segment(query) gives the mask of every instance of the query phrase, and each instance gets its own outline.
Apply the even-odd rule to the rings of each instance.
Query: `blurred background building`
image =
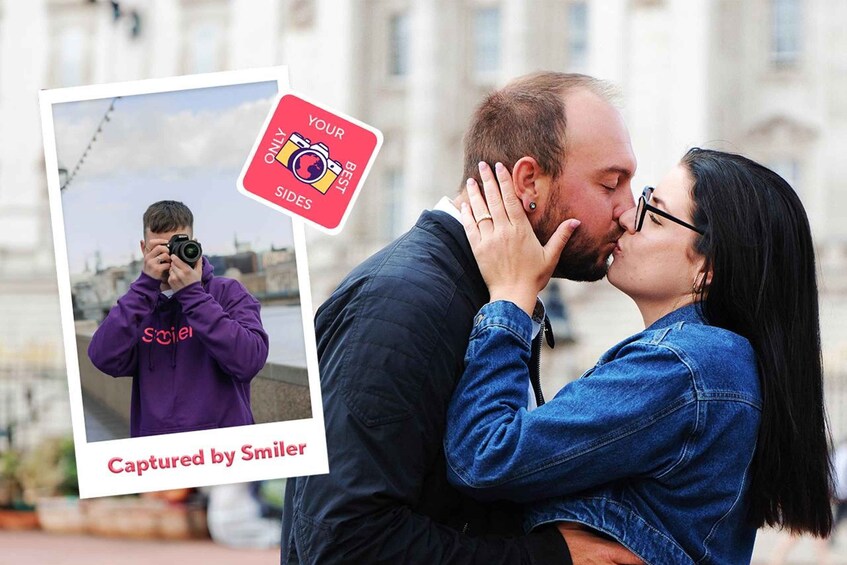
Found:
[[[618,83],[639,166],[633,187],[657,182],[691,145],[741,152],[774,168],[791,182],[807,206],[820,257],[823,338],[828,402],[836,439],[847,435],[847,294],[847,180],[840,163],[847,148],[847,2],[818,0],[325,0],[30,0],[26,2],[3,0],[0,7],[0,321],[0,426],[26,428],[30,406],[53,405],[54,415],[35,424],[41,434],[69,424],[63,391],[64,368],[37,98],[37,89],[286,64],[293,88],[383,130],[385,143],[342,234],[332,237],[308,231],[312,299],[316,308],[355,264],[410,227],[421,211],[461,186],[462,135],[473,108],[486,93],[515,76],[538,69],[585,72]],[[550,392],[582,372],[615,340],[641,328],[635,307],[604,283],[580,285],[565,282],[560,288],[568,303],[575,343],[547,356]]]

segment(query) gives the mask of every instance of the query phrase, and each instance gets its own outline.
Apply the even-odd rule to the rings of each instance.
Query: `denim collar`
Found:
[[[696,302],[679,308],[667,314],[656,321],[647,328],[647,330],[653,330],[665,328],[681,322],[686,322],[702,324],[709,324],[702,313],[702,309]]]

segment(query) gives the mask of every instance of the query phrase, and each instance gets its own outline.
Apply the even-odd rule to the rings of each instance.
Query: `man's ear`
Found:
[[[146,255],[146,247],[144,239],[140,240],[140,247],[142,255],[143,257],[145,253]]]
[[[549,175],[544,174],[536,160],[532,157],[526,156],[518,160],[515,164],[512,171],[512,178],[516,194],[526,212],[529,213],[537,209],[539,205],[546,201],[546,196],[549,190]]]

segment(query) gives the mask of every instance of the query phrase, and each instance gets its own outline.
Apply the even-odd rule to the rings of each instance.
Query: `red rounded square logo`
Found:
[[[238,188],[247,195],[281,211],[298,216],[331,233],[340,231],[365,178],[382,143],[382,132],[348,116],[330,110],[292,94],[284,94],[272,112],[242,172]]]

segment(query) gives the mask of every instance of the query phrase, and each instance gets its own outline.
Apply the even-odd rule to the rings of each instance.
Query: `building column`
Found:
[[[442,135],[439,118],[441,112],[442,96],[438,95],[442,92],[441,77],[445,74],[440,67],[446,64],[441,53],[442,35],[439,23],[442,2],[438,0],[419,0],[413,4],[410,14],[410,70],[407,82],[406,142],[404,164],[404,186],[403,224],[412,225],[422,210],[434,206],[435,193],[442,193],[446,190],[442,185],[444,181],[439,174],[439,152]]]
[[[627,21],[630,0],[588,0],[588,68],[593,76],[614,82],[623,90],[627,89],[626,62],[626,54],[629,37]]]
[[[503,62],[501,71],[503,79],[501,83],[509,82],[512,78],[526,74],[536,67],[531,59],[531,51],[530,40],[533,35],[531,29],[531,15],[535,7],[533,3],[522,0],[504,0],[502,11],[502,52]]]
[[[708,75],[709,71],[708,50],[709,11],[708,0],[668,0],[664,2],[635,3],[631,8],[627,19],[631,32],[629,52],[624,53],[628,77],[627,104],[624,110],[638,160],[638,168],[634,186],[658,182],[664,174],[678,162],[686,149],[692,145],[700,145],[709,141],[708,120]]]
[[[149,57],[149,77],[163,77],[179,75],[182,68],[182,60],[185,55],[183,43],[181,36],[182,13],[182,3],[171,0],[153,0],[149,9],[143,12],[149,18],[144,25],[143,34],[149,34],[156,39],[151,42]]]
[[[230,20],[228,50],[230,54],[229,69],[243,69],[270,66],[274,65],[280,37],[282,4],[274,0],[234,0],[229,6]]]
[[[25,2],[6,0],[2,5],[2,18],[0,24],[0,118],[5,134],[0,142],[0,247],[23,249],[34,249],[34,243],[48,245],[47,254],[50,250],[50,225],[42,225],[47,199],[38,91],[47,83],[49,47],[52,43],[47,36],[47,13],[44,0]],[[26,53],[27,63],[23,65],[20,59],[22,53]]]
[[[671,20],[668,50],[670,57],[669,75],[663,84],[672,85],[673,95],[670,99],[670,122],[676,125],[668,140],[670,145],[669,149],[675,161],[681,157],[683,151],[692,145],[702,145],[708,141],[709,81],[709,20],[711,15],[708,0],[671,0],[669,8]]]

